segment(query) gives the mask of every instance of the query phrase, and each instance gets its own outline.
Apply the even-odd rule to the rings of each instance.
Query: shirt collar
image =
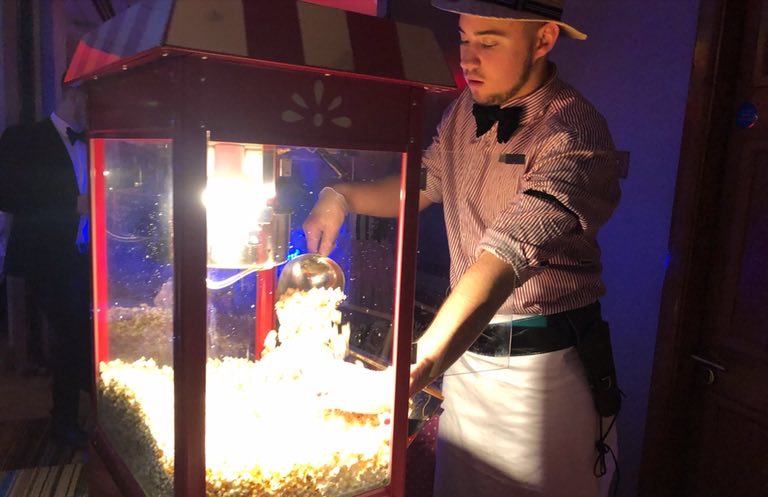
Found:
[[[559,89],[560,81],[557,76],[557,66],[553,63],[549,61],[548,66],[549,73],[547,78],[544,83],[535,91],[525,96],[512,99],[501,106],[504,108],[514,106],[522,106],[524,109],[521,119],[521,125],[525,125],[538,118],[544,113]]]
[[[71,128],[75,131],[80,131],[80,130],[66,122],[61,117],[57,115],[55,111],[51,113],[50,118],[52,122],[56,128],[62,136],[66,136],[66,130],[68,127]]]

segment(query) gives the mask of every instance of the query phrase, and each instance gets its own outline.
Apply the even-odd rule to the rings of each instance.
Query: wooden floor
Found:
[[[51,404],[50,395],[50,377],[46,375],[39,376],[33,375],[23,375],[17,372],[12,360],[13,354],[8,349],[7,331],[4,326],[0,326],[0,423],[9,421],[38,420],[46,418],[49,414]],[[89,486],[88,497],[123,497],[113,482],[95,451],[89,450],[83,457],[87,462],[85,468]],[[81,400],[86,407],[89,402],[88,397],[84,394]]]

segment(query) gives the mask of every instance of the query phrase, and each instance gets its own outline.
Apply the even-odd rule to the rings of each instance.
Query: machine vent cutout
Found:
[[[314,85],[314,104],[311,109],[304,97],[296,92],[291,95],[291,99],[295,104],[306,112],[291,110],[284,110],[281,116],[282,120],[289,123],[295,123],[311,117],[314,127],[319,127],[323,125],[328,121],[337,126],[343,128],[350,128],[352,124],[351,118],[344,116],[326,116],[325,113],[329,113],[340,107],[343,101],[342,96],[337,96],[332,98],[325,109],[323,109],[323,100],[325,89],[322,80],[317,80]]]

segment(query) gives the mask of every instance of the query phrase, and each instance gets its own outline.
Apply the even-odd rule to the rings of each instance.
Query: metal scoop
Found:
[[[316,288],[338,288],[344,291],[345,281],[343,270],[336,262],[328,257],[315,253],[301,255],[287,262],[283,268],[277,284],[277,296],[283,295],[288,289],[307,291]]]

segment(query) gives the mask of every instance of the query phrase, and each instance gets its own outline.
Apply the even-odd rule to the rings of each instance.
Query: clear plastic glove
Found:
[[[313,252],[328,256],[333,249],[341,226],[348,212],[348,207],[345,198],[331,187],[325,187],[320,191],[317,202],[303,224],[303,229],[306,235],[308,252]]]

